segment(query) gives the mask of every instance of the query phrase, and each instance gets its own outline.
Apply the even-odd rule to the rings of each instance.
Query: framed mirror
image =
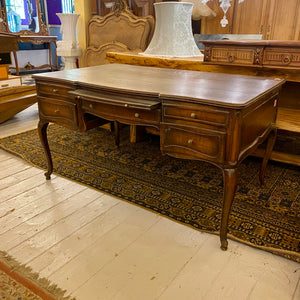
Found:
[[[17,33],[21,35],[48,35],[48,31],[47,27],[45,23],[45,9],[44,0],[0,0],[0,4],[1,8],[0,17],[3,20],[0,24],[0,30],[5,32],[12,33]]]

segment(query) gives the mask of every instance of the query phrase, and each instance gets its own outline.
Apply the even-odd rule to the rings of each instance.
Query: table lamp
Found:
[[[154,4],[156,20],[154,33],[151,41],[147,49],[142,54],[152,56],[177,57],[190,57],[203,56],[197,46],[192,33],[192,23],[191,18],[192,14],[193,4],[186,2],[160,2]]]

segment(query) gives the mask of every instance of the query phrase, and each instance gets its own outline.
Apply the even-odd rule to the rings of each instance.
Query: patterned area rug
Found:
[[[218,234],[221,216],[223,187],[222,173],[216,166],[200,161],[183,160],[161,155],[159,147],[159,138],[155,136],[149,136],[148,140],[135,144],[129,143],[129,135],[125,127],[121,134],[120,148],[115,147],[113,135],[107,130],[99,128],[83,133],[75,132],[56,125],[51,125],[48,129],[48,137],[54,163],[54,172],[58,174],[153,211],[165,216],[203,231]],[[275,253],[300,262],[300,167],[272,162],[268,165],[264,186],[260,186],[258,176],[260,165],[260,159],[249,157],[239,167],[239,182],[229,221],[229,238]],[[46,162],[36,129],[0,140],[1,147],[24,158],[36,166],[46,169]]]
[[[31,269],[20,264],[4,252],[0,251],[0,299],[5,300],[76,300],[67,296],[64,296],[65,292],[45,279],[39,278],[37,274],[32,272]]]

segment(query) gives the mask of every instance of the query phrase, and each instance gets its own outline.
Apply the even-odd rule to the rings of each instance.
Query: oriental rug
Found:
[[[125,127],[121,133],[121,140],[119,148],[115,146],[113,134],[109,131],[101,128],[94,129],[84,133],[77,132],[52,124],[48,129],[48,138],[53,160],[55,173],[132,203],[202,231],[218,234],[220,225],[222,206],[223,184],[221,170],[210,164],[201,161],[183,160],[161,155],[159,147],[159,137],[150,135],[147,140],[135,144],[129,142],[129,134]],[[229,226],[229,238],[285,257],[300,262],[300,167],[273,162],[268,164],[264,185],[260,185],[258,177],[261,161],[257,158],[249,157],[238,167],[239,177],[238,187],[230,215]],[[0,147],[10,152],[17,154],[36,166],[46,169],[46,160],[39,140],[37,129],[5,138],[0,140]]]
[[[50,283],[47,279],[39,278],[38,274],[33,272],[30,268],[20,264],[6,253],[1,251],[0,252],[0,299],[5,300],[74,300],[76,299],[66,296],[64,296],[66,292],[62,290],[55,285]]]

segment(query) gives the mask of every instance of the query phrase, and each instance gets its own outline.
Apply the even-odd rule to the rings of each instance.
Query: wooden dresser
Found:
[[[212,40],[208,41],[200,41],[205,45],[204,56],[204,63],[228,65],[262,67],[268,68],[291,69],[295,69],[300,71],[300,41],[281,41],[259,40]]]

